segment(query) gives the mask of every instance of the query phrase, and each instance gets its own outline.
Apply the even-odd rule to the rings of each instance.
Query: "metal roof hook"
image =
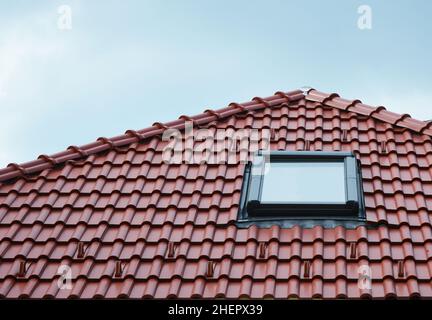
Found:
[[[85,255],[86,248],[85,247],[84,242],[80,241],[79,243],[78,241],[77,250],[77,258],[79,259],[83,259]]]
[[[29,266],[26,260],[21,260],[19,263],[19,269],[17,273],[17,277],[21,278],[25,277],[25,275],[27,271]]]
[[[123,266],[121,261],[119,259],[117,262],[116,260],[115,267],[114,277],[116,278],[120,278],[122,276],[123,270]]]

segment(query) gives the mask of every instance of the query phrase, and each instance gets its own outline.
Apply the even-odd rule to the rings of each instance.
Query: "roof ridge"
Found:
[[[49,156],[44,154],[40,155],[36,160],[31,161],[20,164],[12,163],[8,164],[6,168],[0,169],[0,183],[7,180],[39,172],[71,160],[75,160],[89,156],[93,154],[138,142],[143,140],[163,133],[163,131],[169,128],[183,130],[185,126],[185,121],[192,121],[194,126],[206,124],[210,122],[231,116],[241,112],[258,110],[266,107],[270,107],[303,99],[305,96],[302,90],[295,90],[287,92],[278,91],[272,96],[263,98],[259,97],[255,97],[250,101],[242,103],[231,102],[227,107],[221,109],[215,110],[208,109],[198,115],[192,116],[181,115],[179,119],[165,123],[156,122],[149,127],[137,131],[133,130],[128,130],[123,134],[111,138],[101,137],[91,143],[80,146],[70,146],[64,151]]]
[[[349,100],[341,98],[337,93],[326,93],[318,91],[315,89],[311,89],[305,92],[305,99],[312,102],[316,102],[326,106],[331,107],[369,117],[397,126],[411,130],[421,134],[432,136],[432,121],[424,121],[413,118],[408,114],[400,114],[389,111],[383,106],[374,107],[363,103],[359,100]]]
[[[227,107],[216,110],[208,109],[201,113],[191,117],[182,115],[176,120],[165,123],[156,122],[149,127],[137,131],[133,130],[128,130],[123,134],[111,138],[101,137],[94,142],[80,146],[70,146],[64,151],[49,156],[44,154],[40,155],[36,160],[20,164],[12,163],[8,164],[6,168],[0,170],[0,182],[22,176],[39,172],[71,160],[76,160],[90,155],[128,145],[160,134],[168,128],[183,130],[185,125],[185,121],[192,121],[194,126],[201,125],[247,111],[252,111],[300,100],[304,98],[308,101],[369,117],[397,126],[415,131],[421,134],[432,136],[432,121],[425,121],[414,119],[408,114],[399,114],[389,111],[383,106],[374,107],[363,103],[359,100],[349,100],[341,98],[338,93],[324,93],[312,88],[305,90],[295,90],[287,92],[278,91],[272,96],[263,98],[254,96],[249,102],[240,103],[232,102]]]

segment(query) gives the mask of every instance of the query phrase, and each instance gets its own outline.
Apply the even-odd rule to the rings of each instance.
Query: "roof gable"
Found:
[[[235,225],[237,216],[244,170],[243,164],[164,164],[161,157],[164,144],[160,137],[164,127],[180,126],[187,118],[168,124],[156,124],[134,138],[131,133],[120,138],[104,139],[66,154],[52,156],[55,161],[41,158],[37,165],[21,165],[27,170],[38,174],[21,176],[12,167],[1,177],[16,178],[0,185],[0,297],[113,298],[171,297],[286,298],[432,297],[432,223],[431,142],[427,123],[406,129],[415,122],[405,116],[394,117],[382,108],[372,111],[358,102],[344,102],[334,95],[326,95],[313,90],[306,94],[298,91],[262,99],[256,98],[251,102],[192,117],[196,124],[214,130],[221,128],[276,128],[271,143],[272,150],[339,150],[354,151],[361,161],[368,225],[350,229],[342,227],[304,227],[297,225],[287,228],[279,226],[239,228]],[[72,269],[72,286],[69,290],[57,287],[58,269],[62,264]],[[366,265],[372,272],[371,289],[358,287],[358,269]],[[53,167],[55,162],[64,166]]]

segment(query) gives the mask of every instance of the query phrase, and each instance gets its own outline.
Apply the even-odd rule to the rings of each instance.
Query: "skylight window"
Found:
[[[352,153],[342,152],[296,152],[275,151],[268,153],[258,153],[253,162],[247,166],[244,182],[240,215],[240,220],[291,219],[295,218],[332,219],[352,219],[364,217],[363,197],[359,167],[356,159]]]
[[[314,162],[310,161],[298,162],[280,162],[270,162],[266,163],[266,174],[263,180],[262,194],[261,199],[267,202],[298,202],[303,203],[314,202],[318,203],[333,202],[344,202],[346,189],[345,184],[344,164],[342,161],[324,162]]]

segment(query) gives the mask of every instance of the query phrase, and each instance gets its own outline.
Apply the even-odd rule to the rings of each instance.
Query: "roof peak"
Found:
[[[305,86],[300,87],[300,89],[306,96],[309,92],[309,91],[313,90],[313,87],[305,85]]]
[[[272,96],[263,98],[255,97],[250,101],[242,103],[231,102],[227,107],[216,110],[206,110],[202,113],[194,116],[181,115],[178,120],[165,123],[156,122],[151,126],[137,131],[128,129],[124,134],[110,138],[100,137],[94,142],[80,146],[70,146],[64,151],[51,155],[41,155],[35,160],[21,164],[11,163],[5,168],[0,170],[0,182],[29,174],[36,173],[67,161],[80,159],[100,152],[131,144],[161,134],[168,128],[183,129],[186,121],[191,121],[195,125],[201,125],[246,111],[253,111],[268,107],[286,104],[303,99],[330,107],[363,115],[420,133],[432,136],[432,123],[414,119],[408,114],[398,114],[388,111],[383,106],[375,107],[364,104],[359,100],[349,100],[343,99],[336,93],[323,93],[305,85],[299,90],[286,92],[278,91]]]

